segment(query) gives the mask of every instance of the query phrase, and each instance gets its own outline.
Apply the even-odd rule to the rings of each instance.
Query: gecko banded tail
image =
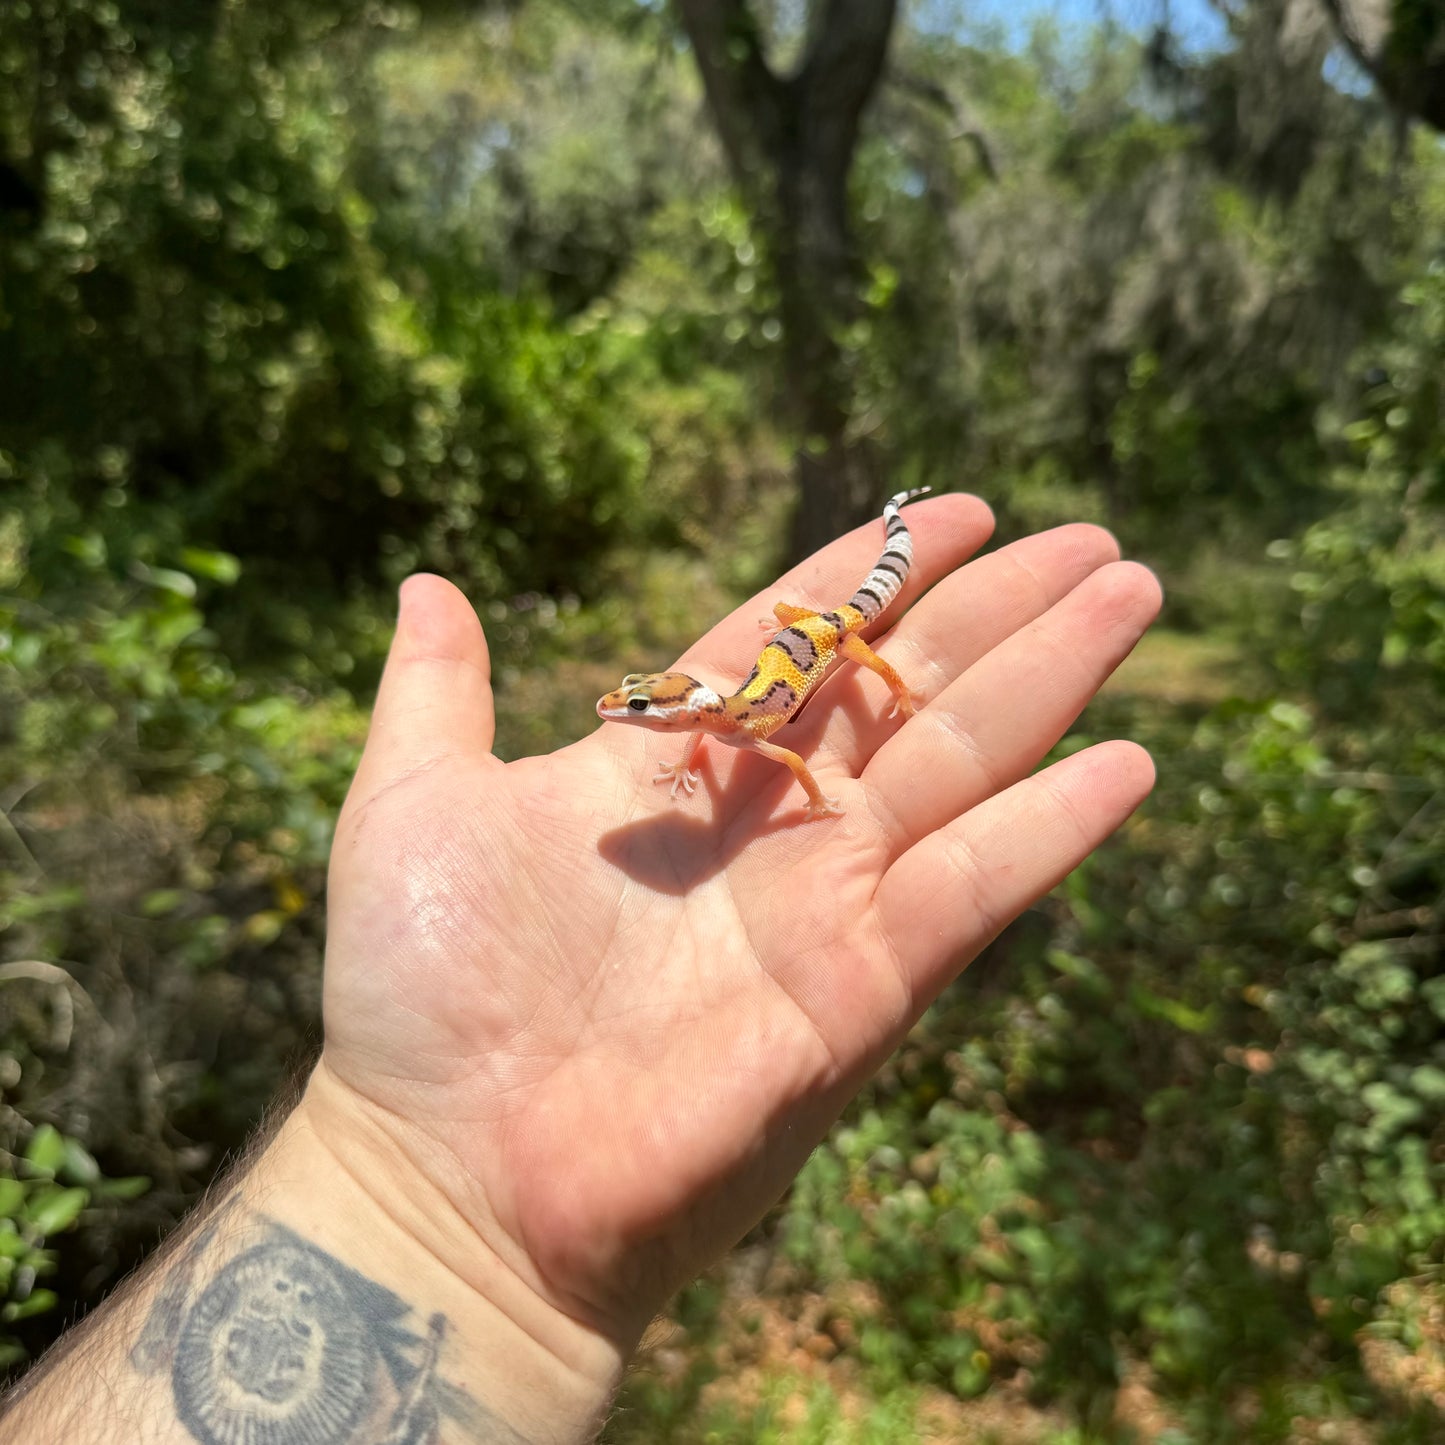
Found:
[[[883,515],[886,537],[886,547],[878,562],[855,593],[849,604],[871,622],[894,600],[906,580],[913,558],[913,546],[910,532],[900,513],[901,507],[909,501],[930,491],[930,486],[897,493],[885,504]]]

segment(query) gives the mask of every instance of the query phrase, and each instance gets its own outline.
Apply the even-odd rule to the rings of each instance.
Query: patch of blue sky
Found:
[[[1224,47],[1229,31],[1219,8],[1208,0],[1051,0],[920,0],[913,0],[909,14],[914,27],[925,33],[950,34],[964,39],[971,33],[1021,49],[1038,23],[1048,23],[1067,34],[1081,34],[1109,25],[1141,37],[1166,24],[1186,53],[1199,54]]]
[[[1035,27],[1046,24],[1067,39],[1085,37],[1091,31],[1110,26],[1141,38],[1162,25],[1170,31],[1183,54],[1196,57],[1228,48],[1229,30],[1222,5],[1210,0],[912,0],[908,10],[912,24],[923,33],[946,34],[965,39],[971,36],[1017,49],[1025,48]],[[1361,97],[1372,90],[1372,80],[1342,43],[1333,47],[1324,64],[1325,78],[1339,90]]]

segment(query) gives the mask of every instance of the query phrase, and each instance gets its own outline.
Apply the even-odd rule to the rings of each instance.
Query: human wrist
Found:
[[[406,1124],[380,1116],[332,1076],[323,1059],[301,1100],[267,1149],[268,1192],[253,1207],[329,1251],[400,1298],[412,1309],[411,1328],[421,1330],[436,1315],[445,1317],[448,1340],[443,1374],[516,1430],[518,1441],[570,1442],[594,1439],[622,1375],[633,1341],[618,1342],[547,1301],[415,1163],[405,1144]]]
[[[526,1289],[405,1165],[384,1129],[368,1128],[365,1109],[348,1108],[345,1091],[319,1069],[301,1101],[252,1161],[242,1167],[148,1267],[27,1380],[2,1421],[35,1445],[99,1445],[125,1433],[145,1445],[223,1445],[264,1436],[303,1445],[376,1445],[383,1441],[568,1445],[595,1438],[622,1371],[626,1349],[559,1313]]]

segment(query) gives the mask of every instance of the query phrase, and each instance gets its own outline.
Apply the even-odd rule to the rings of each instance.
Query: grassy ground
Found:
[[[1212,634],[1187,633],[1156,628],[1149,632],[1104,687],[1105,695],[1129,695],[1166,704],[1183,705],[1211,705],[1238,690],[1239,659],[1236,646],[1229,638]]]

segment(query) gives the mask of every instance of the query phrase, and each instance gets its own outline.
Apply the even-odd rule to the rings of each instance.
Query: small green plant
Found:
[[[21,1155],[8,1154],[0,1168],[0,1370],[24,1361],[26,1349],[8,1327],[52,1309],[60,1303],[58,1295],[39,1282],[55,1271],[59,1247],[55,1238],[75,1229],[86,1210],[139,1197],[150,1185],[145,1177],[106,1178],[83,1144],[45,1123],[33,1129]]]

